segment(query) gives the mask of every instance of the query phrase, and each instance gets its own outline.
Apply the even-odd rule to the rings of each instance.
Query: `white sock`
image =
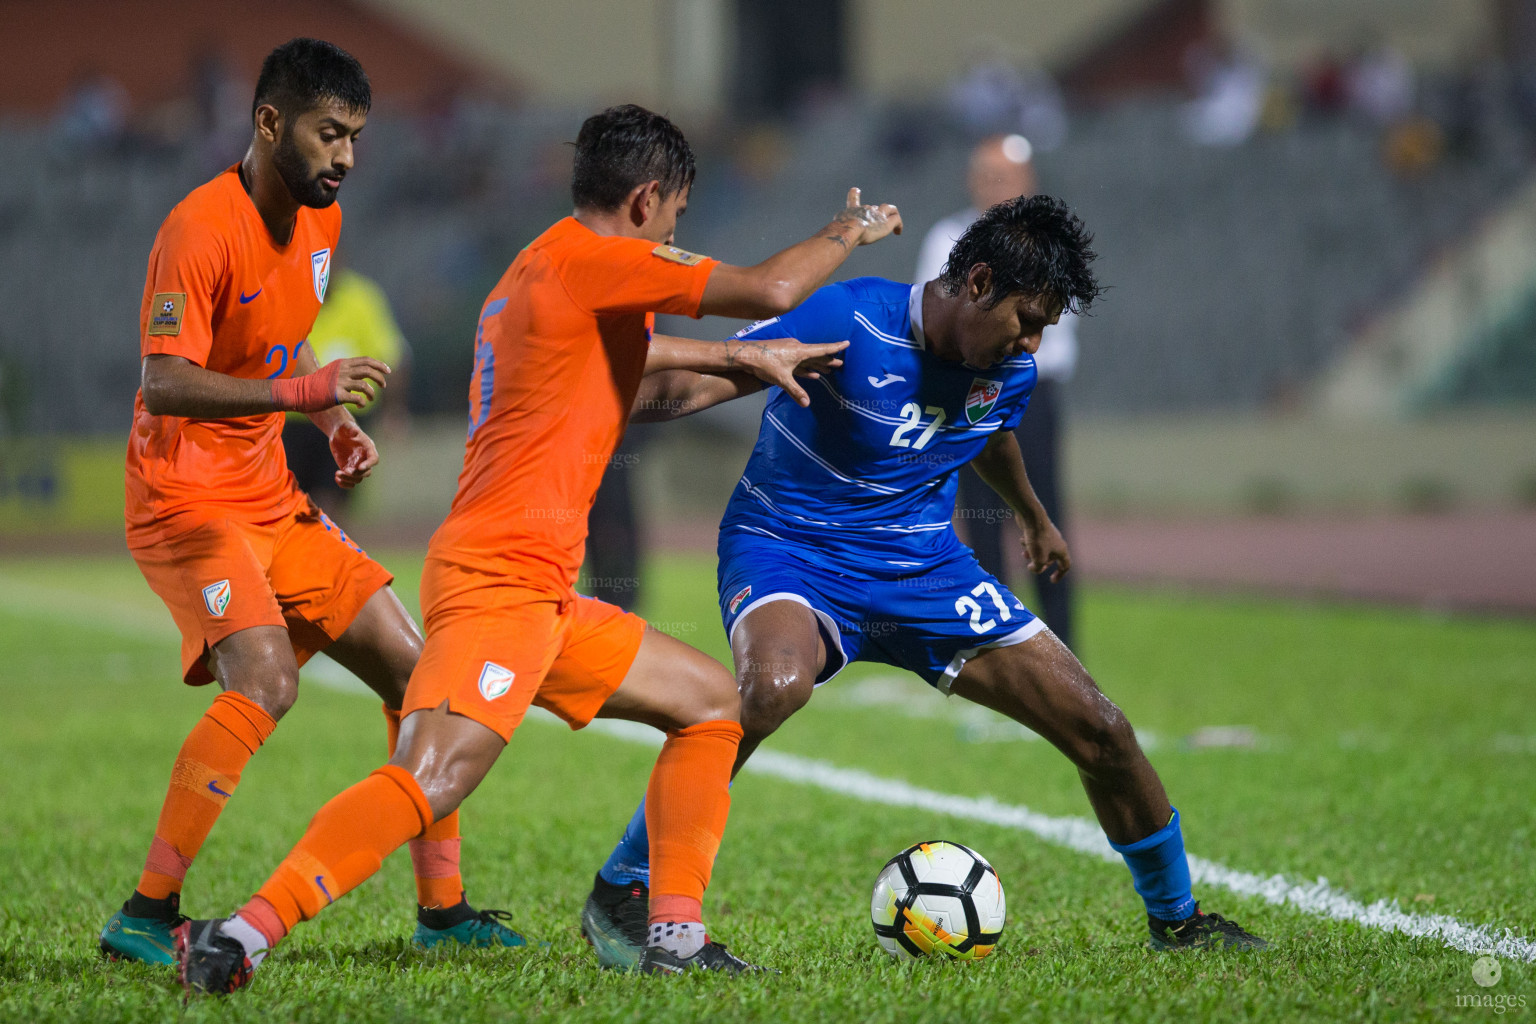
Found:
[[[703,947],[707,940],[703,924],[699,922],[657,922],[650,925],[647,946],[661,946],[680,958],[687,959],[697,954]]]
[[[260,931],[237,914],[224,921],[219,929],[220,933],[236,940],[244,947],[247,957],[251,962],[253,969],[264,959],[268,951],[268,941]]]

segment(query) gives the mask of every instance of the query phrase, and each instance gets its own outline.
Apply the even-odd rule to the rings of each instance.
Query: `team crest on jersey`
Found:
[[[730,600],[728,606],[730,614],[735,614],[745,599],[750,596],[752,589],[751,585],[748,585],[735,594]]]
[[[205,587],[201,590],[206,607],[212,616],[221,617],[227,608],[231,598],[231,587],[229,579],[225,579]]]
[[[1001,393],[1002,383],[975,377],[965,401],[965,412],[969,423],[974,424],[980,422],[993,410]]]
[[[484,665],[478,683],[478,688],[486,700],[494,700],[504,695],[510,690],[515,678],[515,673],[488,660]]]
[[[150,309],[150,317],[147,335],[179,335],[186,301],[186,293],[156,293],[153,297]]]
[[[313,252],[311,255],[314,290],[318,301],[324,302],[330,275],[332,249],[326,248]]]

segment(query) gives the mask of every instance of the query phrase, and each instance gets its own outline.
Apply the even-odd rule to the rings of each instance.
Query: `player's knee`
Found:
[[[1074,731],[1072,758],[1077,767],[1090,773],[1112,771],[1128,767],[1140,757],[1140,750],[1133,728],[1122,711],[1110,701],[1101,695],[1099,703],[1083,716]]]
[[[254,702],[276,721],[282,718],[297,700],[299,680],[298,666],[290,651],[281,651],[270,657],[236,660],[225,658],[219,663],[217,675],[225,689],[239,693]]]
[[[745,734],[756,737],[768,736],[807,702],[813,690],[813,682],[799,665],[788,661],[781,663],[770,661],[760,662],[750,658],[739,666],[742,725]]]
[[[689,674],[689,699],[680,716],[679,727],[721,720],[739,722],[741,717],[741,701],[733,678],[724,667],[712,659],[701,659]]]

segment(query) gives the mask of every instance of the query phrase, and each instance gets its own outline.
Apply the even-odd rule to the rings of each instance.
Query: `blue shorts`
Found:
[[[883,663],[911,671],[946,694],[967,660],[983,650],[1021,643],[1045,629],[1045,625],[999,581],[981,567],[970,550],[956,541],[953,554],[924,568],[922,574],[885,580],[837,572],[826,552],[740,530],[726,530],[719,539],[718,585],[723,623],[732,640],[737,623],[753,608],[782,599],[807,606],[818,618],[827,650],[827,662],[815,684],[827,682],[849,663],[862,660]]]

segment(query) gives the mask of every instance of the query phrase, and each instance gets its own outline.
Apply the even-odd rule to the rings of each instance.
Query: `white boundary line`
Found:
[[[915,809],[1026,831],[1050,843],[1119,864],[1120,860],[1097,824],[1086,819],[1050,816],[993,800],[945,794],[833,764],[760,748],[744,766],[743,771],[809,786],[864,802]],[[1448,947],[1474,954],[1491,954],[1513,960],[1536,962],[1536,943],[1507,929],[1467,924],[1446,915],[1418,915],[1401,910],[1395,901],[1381,900],[1368,905],[1330,886],[1326,879],[1297,884],[1279,875],[1266,877],[1236,870],[1191,854],[1188,859],[1193,881],[1261,899],[1276,905],[1289,905],[1316,916],[1357,923],[1369,928],[1440,940]],[[599,719],[588,728],[624,740],[659,746],[661,737],[655,729],[631,723]]]

